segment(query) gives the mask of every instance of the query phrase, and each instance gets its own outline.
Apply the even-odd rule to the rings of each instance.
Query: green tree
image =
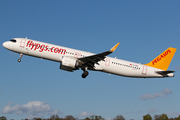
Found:
[[[154,118],[154,120],[160,120],[161,115],[155,115]]]
[[[91,116],[90,115],[90,120],[104,120],[106,119],[102,118],[102,116],[96,116],[98,115],[94,116],[95,115]]]
[[[76,120],[73,116],[69,115],[68,115],[63,119],[66,120]]]
[[[162,114],[160,118],[160,120],[169,120],[166,114]]]
[[[40,118],[35,118],[32,120],[43,120]]]
[[[180,120],[180,114],[179,117],[178,117],[174,120]]]
[[[143,120],[152,120],[152,118],[150,114],[146,114],[148,115],[143,116]]]
[[[88,117],[84,118],[86,119],[82,119],[85,120],[92,120]]]
[[[52,115],[50,118],[50,120],[60,120],[59,116],[57,115]]]
[[[118,115],[112,120],[125,120],[125,119],[122,115]]]
[[[0,116],[0,120],[7,120],[6,117],[2,116],[1,118]]]

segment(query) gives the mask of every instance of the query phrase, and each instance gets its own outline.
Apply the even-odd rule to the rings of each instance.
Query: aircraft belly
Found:
[[[123,76],[140,76],[140,72],[136,70],[132,70],[131,68],[122,67],[118,66],[114,66],[112,67],[108,67],[105,69],[104,70],[105,72],[118,75]]]

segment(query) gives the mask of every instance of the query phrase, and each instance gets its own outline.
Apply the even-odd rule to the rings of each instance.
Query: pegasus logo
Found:
[[[159,62],[160,60],[161,62],[161,59],[165,58],[165,57],[172,52],[170,51],[172,50],[168,49],[166,51],[153,60],[152,63],[153,65]]]

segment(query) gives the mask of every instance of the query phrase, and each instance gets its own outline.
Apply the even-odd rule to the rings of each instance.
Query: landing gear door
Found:
[[[147,73],[148,66],[147,68],[147,66],[143,66],[142,74],[146,75]]]
[[[20,47],[25,47],[26,39],[22,39],[20,45]]]

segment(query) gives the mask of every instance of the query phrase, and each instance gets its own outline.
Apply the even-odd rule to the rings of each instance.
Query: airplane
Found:
[[[9,41],[4,42],[3,45],[5,48],[11,51],[18,53],[20,53],[20,57],[17,62],[21,62],[22,55],[26,55],[36,57],[53,61],[61,63],[60,64],[60,69],[67,71],[72,72],[79,69],[83,70],[82,78],[86,78],[89,74],[88,70],[99,71],[107,73],[126,77],[143,78],[155,78],[174,77],[173,71],[169,70],[167,70],[172,59],[176,51],[176,48],[174,48],[170,47],[150,62],[146,64],[142,64],[123,60],[110,57],[106,57],[110,54],[114,52],[120,43],[118,43],[109,50],[98,54],[91,53],[66,47],[56,45],[38,41],[25,38],[14,38]]]

